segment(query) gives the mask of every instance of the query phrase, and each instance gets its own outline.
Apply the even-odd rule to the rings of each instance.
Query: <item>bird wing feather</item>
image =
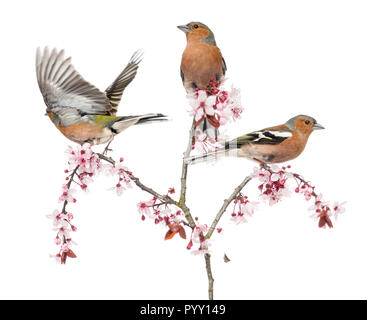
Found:
[[[268,128],[262,130],[256,131],[239,137],[229,142],[228,145],[232,145],[238,148],[246,144],[265,144],[276,145],[281,143],[292,136],[292,133],[290,129],[286,128],[277,129],[273,128]]]
[[[63,125],[75,123],[82,116],[88,114],[110,114],[112,107],[104,93],[91,84],[84,80],[80,74],[75,69],[71,63],[71,58],[64,59],[64,49],[59,52],[54,48],[50,53],[47,47],[42,52],[38,47],[36,57],[36,69],[38,84],[48,109],[66,121]]]
[[[138,49],[132,56],[129,62],[124,69],[111,85],[106,89],[105,93],[110,102],[112,106],[112,114],[115,114],[123,93],[125,89],[131,82],[135,77],[140,63],[142,59],[142,52]]]

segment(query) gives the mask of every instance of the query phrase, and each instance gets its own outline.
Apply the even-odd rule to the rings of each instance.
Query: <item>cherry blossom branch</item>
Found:
[[[305,185],[310,186],[309,182],[305,181],[299,174],[293,173],[292,173],[295,179],[297,179],[303,183]],[[318,195],[313,191],[312,190],[311,195],[314,196],[316,198]]]
[[[129,172],[129,176],[132,181],[142,190],[150,194],[164,202],[166,204],[170,204],[178,206],[177,202],[167,195],[162,195],[151,188],[143,184],[138,177],[134,176],[131,172]],[[97,153],[98,157],[103,160],[108,162],[113,165],[115,165],[116,161],[111,158],[104,155],[100,153]]]
[[[116,162],[110,157],[105,156],[105,155],[100,153],[96,153],[100,159],[104,160],[104,161],[108,162],[113,165],[115,165]]]
[[[185,158],[189,157],[193,147],[197,148],[201,148],[206,152],[210,151],[207,147],[215,148],[219,138],[212,139],[204,132],[195,132],[195,126],[206,118],[216,128],[239,117],[243,109],[240,105],[239,91],[232,88],[231,92],[223,91],[218,88],[220,83],[211,79],[209,83],[210,90],[199,90],[197,89],[195,93],[188,95],[189,101],[192,108],[191,115],[194,116],[192,127],[190,133],[188,146],[184,155]],[[200,247],[198,251],[205,252],[204,256],[206,265],[206,269],[209,285],[208,291],[210,300],[213,300],[213,285],[214,281],[211,268],[211,256],[208,251],[208,240],[212,235],[219,221],[229,205],[236,198],[243,188],[252,178],[248,176],[235,190],[230,197],[224,203],[218,214],[216,216],[208,232],[206,225],[196,225],[193,220],[193,231],[200,240]],[[184,161],[182,167],[180,204],[186,205],[186,185],[188,164]],[[192,240],[187,248],[192,247]],[[191,215],[187,215],[186,218],[191,218]],[[206,236],[203,234],[207,232]]]
[[[72,182],[74,182],[74,177],[78,170],[80,166],[81,165],[77,165],[69,177],[69,181],[66,185],[68,191],[69,190],[71,186]],[[67,198],[64,202],[62,210],[62,214],[65,214],[66,212],[66,207],[68,203],[68,202]],[[65,244],[65,241],[64,242]]]
[[[61,264],[65,264],[68,256],[72,258],[75,258],[76,256],[73,251],[69,248],[67,246],[67,240],[64,234],[62,237],[62,243],[66,246],[64,250],[63,249],[60,258]],[[76,175],[80,165],[77,165],[69,177],[69,181],[66,185],[65,192],[69,192],[71,185],[74,181],[74,176]],[[66,207],[68,203],[67,197],[64,201],[63,206],[61,213],[62,215],[66,215]],[[68,223],[70,222],[66,219],[63,220],[67,221]]]
[[[208,239],[210,239],[212,235],[216,228],[216,227],[220,220],[222,216],[225,212],[228,207],[231,203],[233,201],[234,201],[242,190],[252,178],[251,176],[247,176],[241,183],[238,187],[235,188],[235,189],[230,196],[230,197],[225,200],[221,208],[217,214],[210,227],[209,230],[205,236]]]
[[[167,195],[162,195],[150,188],[145,185],[141,182],[139,178],[136,177],[132,174],[130,174],[130,177],[133,182],[142,190],[150,194],[164,202],[166,204],[178,205],[178,203],[170,197]]]
[[[195,222],[191,215],[190,210],[186,205],[185,201],[180,201],[178,202],[173,199],[167,195],[163,195],[142,183],[139,178],[135,176],[129,171],[129,176],[132,181],[142,190],[154,196],[162,201],[159,205],[165,204],[169,204],[174,205],[182,210],[184,214],[187,221],[187,225],[192,229],[196,226]],[[114,166],[116,162],[111,158],[97,152],[98,157],[103,160],[108,162]],[[186,176],[184,181],[184,185],[186,189]],[[192,139],[191,134],[192,131],[190,131],[190,139]],[[187,174],[187,166],[185,170]]]

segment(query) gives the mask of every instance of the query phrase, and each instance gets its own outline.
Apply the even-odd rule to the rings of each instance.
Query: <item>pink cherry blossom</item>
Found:
[[[102,168],[103,172],[107,175],[117,176],[118,180],[116,184],[111,188],[108,190],[115,190],[117,195],[120,196],[122,195],[124,191],[128,188],[132,188],[131,181],[131,176],[130,178],[131,173],[128,169],[128,168],[122,165],[124,158],[121,157],[119,162],[114,164],[115,165],[109,164],[105,164]]]
[[[251,176],[260,180],[261,184],[257,187],[261,191],[260,197],[263,201],[268,202],[271,206],[281,201],[283,197],[288,196],[290,193],[287,185],[287,181],[290,176],[283,167],[282,169],[277,166],[271,166],[269,169],[262,167],[259,169],[255,168]]]
[[[231,215],[231,221],[235,223],[235,224],[239,224],[248,222],[247,218],[252,216],[257,208],[258,204],[258,202],[254,202],[249,200],[248,197],[240,193],[234,201],[234,204],[233,211]]]
[[[152,213],[152,207],[155,203],[156,199],[151,199],[153,200],[146,201],[142,201],[137,204],[138,210],[138,211],[142,216],[146,216],[150,217]]]
[[[216,138],[216,139],[208,137],[206,133],[203,133],[200,129],[196,129],[195,132],[193,139],[193,144],[192,149],[193,149],[197,150],[199,154],[206,153],[213,151],[223,146],[223,145],[228,138],[223,132],[219,133],[219,134]]]
[[[199,242],[200,240],[200,236],[201,234],[205,234],[208,230],[208,226],[205,224],[197,224],[194,228],[192,233],[192,237],[193,241]]]
[[[76,200],[73,196],[73,194],[77,191],[69,188],[67,184],[64,184],[62,187],[62,193],[60,197],[59,196],[59,201],[61,202],[66,201],[71,202],[75,202]]]
[[[191,254],[196,255],[204,255],[208,253],[210,253],[209,247],[211,246],[211,243],[209,239],[203,239],[200,243],[199,247],[195,250],[193,250],[192,249]]]
[[[270,177],[271,173],[269,171],[261,169],[262,168],[254,167],[252,174],[250,176],[253,178],[257,178],[260,182],[265,183],[267,183],[270,179]]]
[[[345,206],[346,202],[338,203],[340,202],[335,202],[333,206],[332,206],[335,219],[337,219],[339,215],[340,214],[344,213],[346,209],[345,210],[344,204]]]
[[[191,109],[188,113],[194,117],[197,126],[206,116],[210,123],[217,128],[226,124],[239,118],[243,110],[240,100],[240,90],[232,87],[230,92],[218,88],[219,82],[211,80],[208,85],[208,89],[198,89],[194,92],[187,95]]]
[[[188,94],[187,98],[188,96],[189,103],[192,109],[190,112],[190,115],[194,116],[196,122],[197,121],[201,120],[205,115],[211,115],[211,116],[215,114],[214,108],[216,101],[216,96],[212,95],[208,95],[206,91],[204,90],[200,90],[193,93]]]
[[[100,167],[100,160],[98,156],[93,152],[89,143],[86,143],[81,146],[78,145],[74,150],[70,145],[66,151],[69,157],[69,164],[71,168],[76,168],[74,167],[79,166],[79,173],[87,173],[94,174]]]
[[[239,119],[243,110],[241,103],[240,90],[232,87],[230,92],[220,90],[217,94],[217,99],[216,110],[218,111],[221,125],[224,125],[231,121]]]
[[[67,175],[66,179],[68,183],[62,185],[62,193],[59,198],[59,201],[64,203],[62,211],[55,210],[51,215],[47,216],[52,219],[56,232],[55,243],[59,246],[60,250],[55,259],[63,264],[66,262],[67,257],[74,258],[77,257],[69,247],[74,243],[75,243],[71,237],[71,233],[77,231],[77,227],[70,222],[74,218],[73,214],[67,211],[67,205],[76,202],[74,195],[77,191],[71,186],[74,184],[78,185],[83,191],[87,191],[89,185],[97,174],[103,170],[98,155],[93,152],[89,143],[73,148],[69,146],[65,153],[68,155],[68,161],[69,169],[64,171]]]

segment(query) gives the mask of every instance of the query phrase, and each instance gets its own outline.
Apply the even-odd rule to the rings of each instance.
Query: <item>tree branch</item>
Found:
[[[211,264],[211,260],[210,262],[211,255],[208,253],[206,253],[204,257],[205,259],[206,269],[209,283],[208,292],[209,300],[213,300],[213,289],[214,279],[212,275]]]
[[[148,187],[141,182],[139,178],[135,177],[133,174],[129,174],[129,176],[134,183],[141,189],[146,192],[150,193],[150,194],[168,204],[172,204],[177,206],[177,202],[167,195],[162,195],[157,192],[151,188]]]
[[[69,190],[72,183],[75,175],[78,169],[79,169],[79,165],[77,165],[70,176],[69,177],[69,182],[67,184],[67,189]],[[66,211],[66,207],[68,203],[68,202],[69,201],[65,200],[63,206],[62,212],[64,215]]]
[[[180,193],[179,206],[183,211],[188,222],[191,228],[194,228],[196,225],[194,220],[191,214],[189,209],[186,204],[186,199],[187,181],[188,163],[186,163],[184,159],[190,155],[192,149],[194,133],[195,131],[195,119],[193,119],[193,121],[189,134],[188,144],[186,150],[183,155],[182,165],[181,180],[181,189]]]
[[[293,173],[291,174],[295,177],[294,178],[299,180],[300,181],[304,184],[308,186],[312,186],[308,183],[310,182],[305,181],[302,176],[298,175],[300,174]],[[316,199],[318,195],[313,191],[312,192],[312,197],[313,195]]]
[[[139,188],[148,193],[168,204],[172,204],[178,206],[177,202],[167,195],[163,195],[148,187],[141,182],[139,178],[135,176],[130,172],[129,175],[130,178]],[[103,160],[112,164],[113,165],[115,165],[115,160],[100,153],[97,153],[98,157]]]
[[[69,181],[67,184],[67,189],[69,190],[73,181],[74,181],[74,177],[78,170],[80,166],[78,165],[77,165],[69,177]],[[67,252],[63,252],[61,255],[61,263],[64,264],[66,263],[67,257]],[[63,204],[62,213],[62,214],[66,214],[66,207],[68,203],[68,202],[66,199]],[[67,242],[65,236],[63,236],[63,243],[66,244]]]
[[[146,192],[147,192],[165,202],[176,206],[182,210],[184,214],[189,226],[193,229],[196,225],[194,220],[191,214],[190,210],[186,204],[186,189],[188,165],[183,159],[182,163],[181,184],[180,198],[178,202],[173,199],[167,195],[162,195],[157,192],[151,188],[148,187],[141,182],[140,179],[135,176],[131,173],[129,175],[132,181],[141,189]],[[192,148],[192,140],[194,135],[195,129],[195,121],[193,118],[193,122],[189,134],[189,139],[188,144],[186,150],[184,154],[184,158],[189,156],[191,152]],[[115,161],[111,158],[101,153],[97,153],[98,157],[103,160],[115,165]]]
[[[188,144],[186,150],[183,155],[182,167],[181,180],[181,187],[179,203],[185,203],[186,199],[186,188],[187,190],[186,183],[187,177],[188,165],[189,164],[185,163],[184,158],[189,157],[192,149],[193,142],[192,140],[194,135],[195,127],[195,121],[194,119],[191,128],[189,132],[189,139]]]
[[[252,178],[253,177],[247,176],[242,182],[233,192],[228,199],[224,200],[224,202],[221,208],[217,214],[210,228],[205,237],[208,239],[211,237],[214,231],[222,216],[230,204],[238,195],[245,186]]]

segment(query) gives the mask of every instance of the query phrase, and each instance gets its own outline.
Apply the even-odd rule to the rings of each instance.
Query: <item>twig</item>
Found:
[[[148,187],[141,182],[139,178],[135,177],[131,172],[129,175],[129,176],[134,183],[142,190],[147,192],[164,202],[168,204],[172,204],[177,206],[177,202],[167,195],[162,195],[157,192],[151,188]]]
[[[305,181],[299,174],[293,173],[291,174],[293,175],[295,179],[297,179],[303,183],[305,185],[312,187],[309,183],[310,182]],[[313,191],[312,192],[312,197],[313,195],[316,199],[318,195]]]
[[[104,161],[108,162],[113,165],[115,165],[115,161],[110,157],[105,156],[105,155],[100,153],[96,153],[100,159],[104,160]]]
[[[129,175],[132,181],[141,189],[149,193],[158,198],[164,202],[174,205],[180,208],[183,212],[187,221],[189,226],[193,229],[196,225],[194,220],[189,209],[186,204],[186,185],[187,177],[188,165],[183,159],[182,163],[181,184],[180,198],[178,202],[172,199],[171,197],[162,195],[150,188],[145,185],[136,177],[131,173]],[[189,139],[188,144],[186,150],[184,154],[184,158],[189,156],[191,152],[192,146],[192,140],[194,135],[195,127],[195,121],[194,119],[189,133]],[[97,153],[100,159],[104,160],[114,165],[115,165],[115,161],[111,158],[104,155],[105,154]]]
[[[80,166],[78,165],[77,165],[70,176],[69,177],[69,181],[67,184],[67,189],[69,190],[74,179],[75,174],[77,174],[77,170],[78,170]],[[61,263],[65,264],[66,262],[67,256],[67,252],[63,252],[61,256]],[[66,214],[66,207],[68,203],[67,199],[66,201],[65,199],[64,202],[62,210],[62,214]],[[63,243],[66,244],[67,242],[65,236],[63,236]]]
[[[238,195],[245,186],[252,178],[253,177],[247,176],[242,182],[233,192],[228,199],[224,200],[224,202],[221,208],[217,214],[210,228],[205,237],[208,239],[211,237],[214,231],[222,216],[230,204]]]
[[[178,204],[177,202],[167,195],[162,195],[151,188],[148,187],[141,182],[140,179],[135,176],[130,172],[129,175],[130,179],[141,189],[146,192],[150,193],[150,194],[168,204],[172,204],[177,206]],[[104,155],[100,153],[95,153],[97,154],[99,158],[112,164],[115,165],[116,162],[111,158]]]
[[[74,177],[77,172],[78,168],[79,170],[79,165],[77,165],[70,176],[69,177],[69,182],[67,184],[67,188],[69,191],[72,182],[73,182]],[[66,206],[68,202],[69,201],[65,200],[63,206],[62,213],[65,214]]]
[[[212,275],[211,264],[211,260],[210,262],[211,255],[208,253],[206,253],[204,257],[205,259],[206,268],[208,279],[209,284],[208,291],[209,300],[213,300],[213,289],[214,279]]]

